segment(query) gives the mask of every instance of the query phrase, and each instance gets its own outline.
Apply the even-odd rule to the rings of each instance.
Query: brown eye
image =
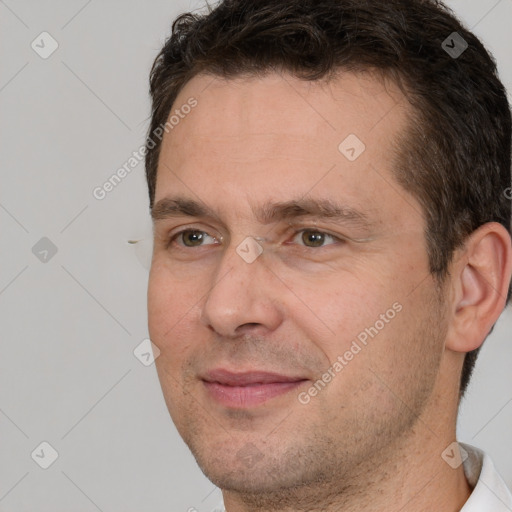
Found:
[[[321,232],[308,230],[302,232],[301,239],[305,246],[310,247],[319,247],[323,246],[326,238],[326,236],[332,238],[331,236]]]
[[[182,234],[182,239],[184,243],[184,245],[191,247],[199,245],[201,245],[203,239],[204,233],[203,233],[199,231],[189,231]]]
[[[216,242],[216,239],[205,232],[197,230],[184,230],[184,231],[177,233],[173,238],[178,240],[178,243],[186,247],[198,247],[207,244],[208,239],[214,240],[209,244]]]

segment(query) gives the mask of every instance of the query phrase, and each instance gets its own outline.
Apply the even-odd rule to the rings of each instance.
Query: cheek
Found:
[[[173,312],[172,304],[169,304],[169,300],[165,291],[168,286],[165,280],[161,278],[161,272],[158,272],[153,264],[151,269],[148,284],[147,298],[148,320],[149,331],[151,340],[160,347],[160,339],[167,326],[169,319],[168,312]]]
[[[392,307],[394,300],[389,288],[375,279],[371,278],[363,280],[348,272],[340,272],[336,278],[323,282],[318,281],[301,287],[295,285],[293,289],[295,299],[287,303],[287,310],[294,323],[298,326],[300,331],[307,333],[309,338],[321,344],[322,351],[331,359],[335,359],[339,355],[343,354],[358,335],[374,325],[376,321]],[[392,309],[391,314],[396,313]]]
[[[367,350],[368,364],[374,375],[389,387],[391,394],[395,394],[412,403],[423,400],[430,392],[436,377],[444,348],[444,341],[446,334],[446,324],[441,304],[437,303],[429,284],[425,283],[423,289],[407,296],[403,294],[400,298],[401,310],[384,328],[375,338],[369,341]]]
[[[154,264],[151,269],[149,278],[147,298],[149,334],[151,339],[161,350],[165,351],[169,345],[177,345],[176,340],[181,339],[187,339],[186,331],[190,329],[192,315],[197,315],[196,303],[198,299],[197,288],[194,283],[178,283],[172,278],[170,273],[162,265]]]
[[[289,303],[287,310],[293,321],[324,355],[324,364],[333,364],[339,356],[344,358],[344,365],[350,366],[350,371],[344,371],[348,378],[360,379],[362,386],[375,379],[368,368],[381,369],[386,375],[401,367],[405,373],[429,354],[429,344],[434,342],[429,328],[432,317],[431,305],[432,297],[427,283],[410,294],[418,279],[419,272],[414,269],[408,273],[390,264],[385,272],[367,271],[364,275],[360,273],[342,272],[325,282],[310,282],[301,287],[295,286],[294,291],[301,300]]]
[[[148,308],[150,313],[153,311],[161,316],[164,312],[166,316],[173,317],[178,316],[181,312],[191,308],[201,295],[201,291],[199,287],[202,277],[199,273],[190,271],[186,273],[176,264],[171,265],[164,256],[154,256],[150,271],[148,285]]]
[[[183,368],[191,348],[191,340],[198,339],[191,330],[192,320],[192,315],[197,314],[197,308],[193,307],[193,302],[175,284],[167,270],[155,264],[151,269],[148,285],[148,322],[150,339],[160,349],[160,354],[155,361],[157,371],[167,405],[172,417],[175,418],[177,413],[186,406],[188,397],[184,391],[187,383],[183,381]]]

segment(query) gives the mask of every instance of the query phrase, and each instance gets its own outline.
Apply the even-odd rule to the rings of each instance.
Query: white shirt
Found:
[[[467,444],[459,443],[462,448],[466,451],[468,455],[467,459],[463,463],[464,471],[469,484],[473,490],[470,496],[462,508],[460,512],[512,512],[512,494],[501,477],[497,472],[489,456],[479,449]]]

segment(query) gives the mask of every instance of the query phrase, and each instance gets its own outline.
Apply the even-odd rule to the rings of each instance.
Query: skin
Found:
[[[460,375],[464,353],[480,345],[503,308],[511,270],[510,239],[505,229],[495,223],[483,225],[454,256],[448,279],[440,287],[429,271],[422,210],[417,200],[400,187],[393,176],[393,139],[406,128],[411,107],[395,85],[371,74],[344,73],[329,82],[304,82],[289,75],[272,73],[264,77],[229,79],[200,75],[188,82],[175,101],[176,109],[193,96],[199,104],[164,137],[158,168],[155,205],[165,198],[185,197],[209,208],[216,216],[155,214],[153,257],[148,290],[149,333],[161,353],[155,362],[166,402],[175,425],[206,476],[222,489],[227,511],[441,511],[459,511],[471,492],[461,466],[453,470],[440,455],[454,441]],[[300,387],[257,406],[234,409],[219,404],[210,397],[201,378],[205,371],[223,366],[238,371],[258,369],[307,378]],[[362,213],[367,223],[310,216],[263,222],[258,213],[263,205],[300,199],[330,200]],[[402,309],[337,373],[331,367],[360,334],[397,303]],[[349,161],[337,147],[351,132],[364,142],[366,149],[355,161]],[[249,264],[235,250],[246,237],[257,237],[264,253]],[[331,368],[331,381],[305,405],[297,397]],[[186,228],[205,233],[200,241],[175,234]],[[304,230],[314,230],[322,242],[313,247]]]

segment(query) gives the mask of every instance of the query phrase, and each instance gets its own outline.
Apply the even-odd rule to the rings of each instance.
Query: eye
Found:
[[[170,243],[177,241],[178,245],[186,247],[198,247],[204,245],[208,245],[213,244],[219,242],[216,238],[209,235],[206,232],[198,230],[186,229],[188,230],[183,230],[175,234],[171,237]],[[206,241],[211,240],[210,243]]]
[[[298,237],[300,237],[300,241],[305,247],[312,248],[321,247],[325,245],[333,245],[331,244],[335,243],[340,240],[332,235],[319,231],[308,229],[297,232],[293,240],[296,241]],[[331,241],[329,244],[325,243]]]

